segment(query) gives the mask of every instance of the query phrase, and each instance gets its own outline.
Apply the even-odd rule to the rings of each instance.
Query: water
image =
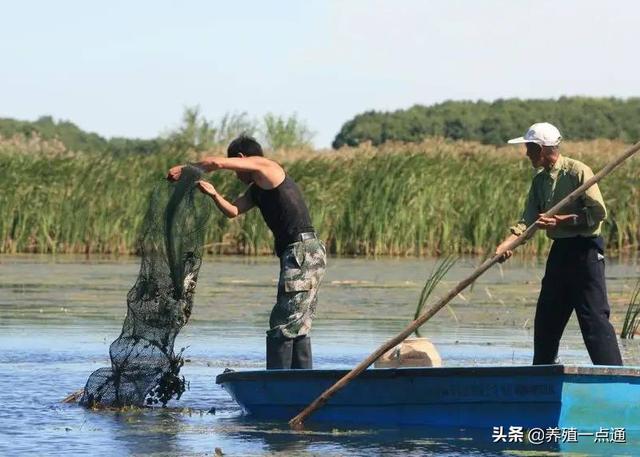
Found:
[[[59,400],[83,386],[89,374],[100,366],[108,366],[108,346],[119,334],[126,310],[125,296],[138,274],[138,258],[111,259],[41,256],[2,257],[0,264],[0,455],[212,455],[217,447],[227,455],[526,455],[537,448],[513,445],[497,448],[490,444],[491,438],[466,430],[338,428],[312,425],[304,432],[293,432],[283,423],[256,422],[242,416],[236,404],[213,380],[225,369],[259,369],[264,367],[264,334],[275,293],[277,266],[276,259],[207,258],[202,269],[192,319],[176,341],[176,349],[184,348],[188,360],[182,372],[189,381],[189,390],[168,408],[124,411],[90,411]],[[433,266],[433,260],[355,259],[331,259],[313,331],[315,368],[351,368],[383,342],[401,330],[412,317],[421,286]],[[524,262],[516,259],[502,268],[494,268],[424,326],[422,332],[436,344],[446,366],[530,364],[532,354],[532,320],[543,265],[535,260]],[[640,270],[634,262],[610,262],[607,275],[614,327],[619,331],[624,317],[625,305]],[[561,357],[564,363],[590,363],[573,316],[561,344]],[[435,293],[441,293],[472,271],[479,259],[462,259]],[[585,449],[590,454],[634,455],[630,444],[592,444]],[[640,365],[640,348],[637,340],[621,344],[627,365]]]

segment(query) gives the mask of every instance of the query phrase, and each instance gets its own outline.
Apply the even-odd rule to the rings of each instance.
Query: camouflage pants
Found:
[[[270,328],[267,332],[268,337],[281,338],[293,338],[305,335],[309,333],[316,310],[318,289],[325,272],[326,264],[326,250],[323,242],[317,239],[310,239],[288,245],[280,259],[280,273],[278,286],[277,301],[271,313],[270,320]]]

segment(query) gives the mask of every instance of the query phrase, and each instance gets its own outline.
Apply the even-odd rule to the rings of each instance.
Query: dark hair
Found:
[[[228,157],[238,157],[241,153],[245,156],[264,156],[263,151],[261,145],[252,137],[248,135],[241,135],[230,143],[227,149],[227,153]]]

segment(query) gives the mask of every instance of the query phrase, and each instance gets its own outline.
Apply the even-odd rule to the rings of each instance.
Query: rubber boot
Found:
[[[293,340],[292,360],[291,369],[312,369],[312,354],[310,337],[305,335],[297,338]]]
[[[266,360],[267,370],[278,369],[290,369],[292,364],[292,357],[293,339],[274,338],[268,337],[266,339]]]

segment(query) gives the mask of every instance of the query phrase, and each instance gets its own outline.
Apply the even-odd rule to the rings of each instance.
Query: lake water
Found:
[[[310,424],[304,432],[289,431],[286,423],[257,422],[242,416],[240,409],[213,379],[225,369],[260,369],[264,367],[264,335],[275,294],[278,265],[274,258],[209,257],[202,266],[192,319],[177,338],[176,351],[185,346],[187,362],[182,372],[189,382],[189,390],[168,408],[125,411],[88,411],[74,404],[60,403],[65,396],[83,386],[89,374],[100,367],[109,365],[108,346],[119,334],[126,311],[125,296],[137,277],[139,258],[106,259],[65,256],[0,256],[0,455],[213,455],[217,447],[226,455],[479,455],[543,455],[533,446],[494,448],[489,437],[463,430],[338,428]],[[320,301],[312,335],[315,368],[351,368],[411,321],[420,290],[435,261],[428,259],[330,259],[329,269],[320,293]],[[516,260],[490,271],[424,326],[421,332],[436,344],[446,366],[530,364],[532,353],[532,322],[543,266],[540,260]],[[624,318],[625,306],[640,270],[635,261],[609,261],[607,275],[613,322],[618,332]],[[590,362],[573,316],[561,344],[561,360],[568,364]],[[637,441],[629,444],[577,444],[575,450],[593,455],[638,455]],[[470,273],[480,259],[462,258],[436,292],[436,296]],[[640,341],[620,342],[626,365],[640,365]],[[619,424],[601,424],[612,428]]]

